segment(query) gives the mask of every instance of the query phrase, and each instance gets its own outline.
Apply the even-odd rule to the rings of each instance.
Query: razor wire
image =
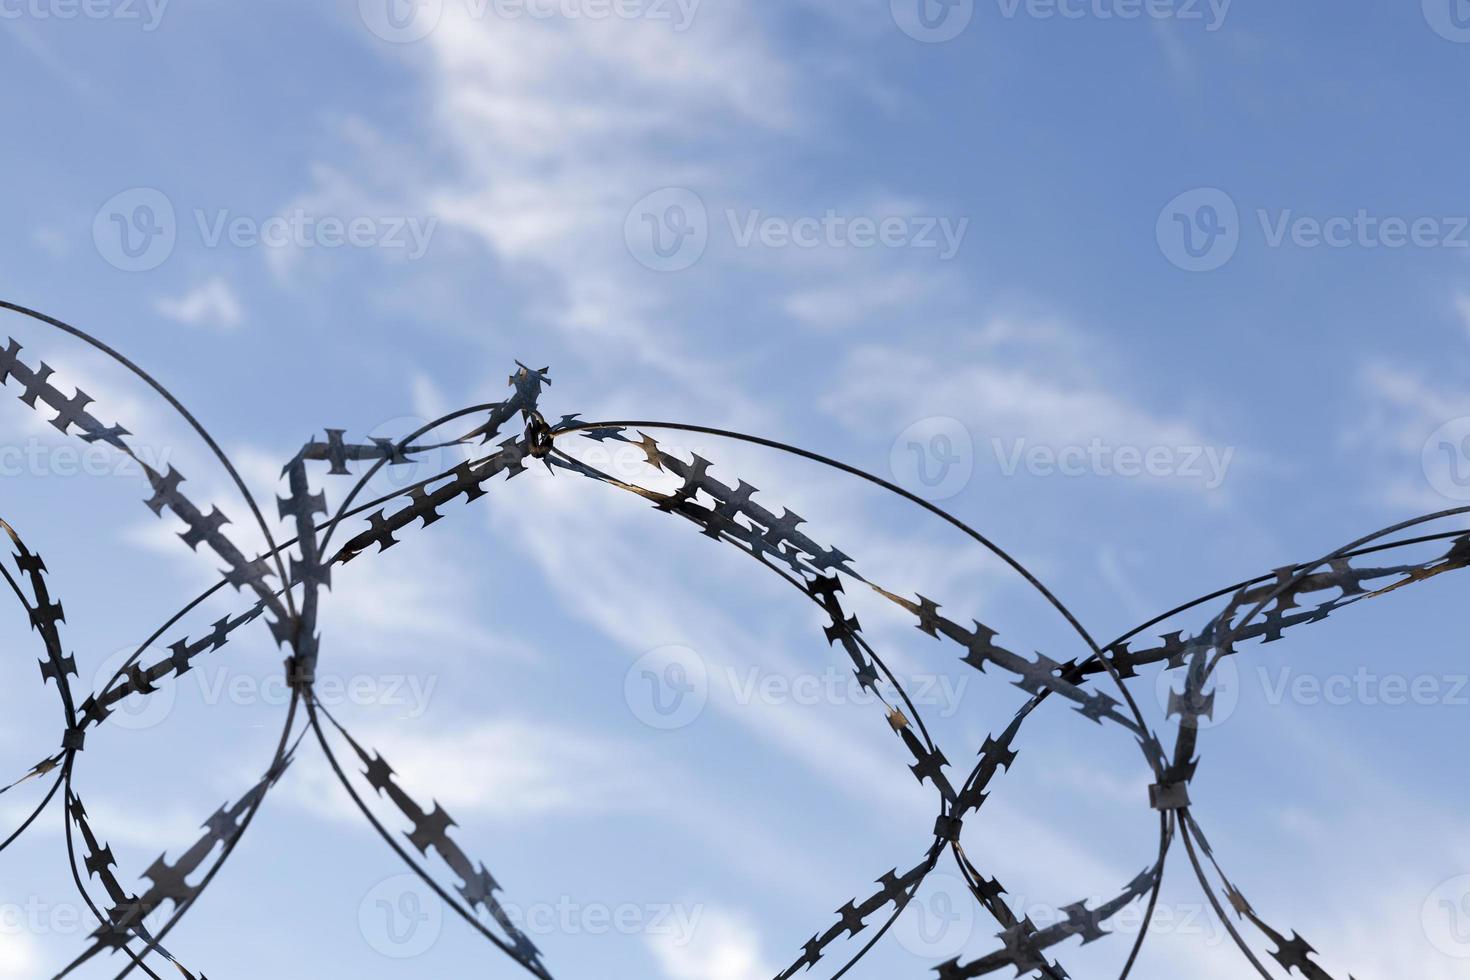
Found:
[[[925,499],[849,464],[773,440],[704,426],[646,420],[586,422],[571,414],[550,425],[538,406],[550,373],[517,364],[504,400],[460,409],[399,437],[350,441],[345,429],[324,429],[284,465],[277,514],[291,536],[280,542],[225,453],[179,401],[133,362],[84,331],[14,303],[1,307],[71,335],[98,349],[152,387],[199,435],[232,479],[267,547],[251,558],[230,537],[224,512],[196,504],[172,465],[159,472],[134,453],[126,427],[101,422],[84,391],[64,395],[45,361],[32,367],[13,338],[0,354],[0,385],[20,389],[19,400],[64,434],[109,447],[138,464],[148,484],[147,508],[182,522],[179,538],[194,551],[202,545],[225,565],[218,580],[157,628],[99,688],[78,701],[71,681],[78,669],[62,643],[63,606],[52,592],[43,558],[2,518],[0,525],[14,547],[15,573],[0,562],[0,571],[42,642],[42,684],[56,686],[64,720],[59,747],[0,793],[49,780],[51,787],[0,847],[13,845],[60,794],[68,858],[75,887],[98,922],[85,947],[55,978],[59,980],[102,953],[124,956],[118,980],[135,970],[158,978],[148,960],[161,957],[189,980],[207,980],[178,961],[162,943],[214,880],[310,732],[344,793],[397,857],[458,916],[521,969],[543,980],[554,977],[546,956],[518,927],[499,898],[503,886],[451,834],[457,823],[436,801],[425,807],[403,788],[387,758],[360,742],[317,698],[318,608],[335,566],[381,553],[442,519],[447,504],[486,497],[499,478],[512,479],[534,465],[632,494],[750,556],[803,594],[825,617],[824,639],[846,658],[860,687],[882,708],[885,725],[911,759],[910,774],[935,794],[935,822],[917,861],[881,872],[870,893],[847,900],[774,980],[830,966],[832,980],[842,977],[879,943],[947,852],[974,900],[999,926],[997,949],[976,958],[936,964],[939,980],[981,977],[1006,969],[1051,980],[1069,977],[1056,948],[1074,937],[1087,944],[1113,934],[1105,926],[1127,908],[1143,905],[1143,919],[1118,978],[1127,980],[1147,938],[1173,845],[1181,841],[1200,888],[1246,961],[1265,980],[1297,972],[1309,980],[1332,980],[1305,938],[1276,929],[1247,899],[1207,840],[1190,797],[1203,721],[1213,717],[1216,669],[1248,642],[1267,643],[1352,605],[1470,565],[1470,532],[1453,530],[1394,537],[1470,511],[1470,506],[1441,511],[1376,531],[1313,561],[1287,566],[1184,603],[1102,646],[1035,575],[997,544]],[[227,645],[239,629],[262,618],[280,649],[291,695],[279,738],[261,777],[204,821],[202,834],[170,863],[164,854],[139,874],[148,887],[131,890],[73,781],[87,740],[125,700],[145,699]],[[1005,887],[973,862],[962,846],[1001,774],[1016,764],[1023,724],[1052,696],[1097,726],[1118,729],[1135,743],[1154,778],[1147,801],[1159,824],[1158,848],[1143,869],[1106,901],[1060,906],[1061,920],[1042,927],[1010,908]],[[743,479],[733,486],[714,475],[710,459],[667,451],[650,432],[702,433],[794,455],[876,485],[950,523],[1017,573],[1065,620],[1087,651],[1067,661],[1012,652],[985,623],[951,620],[933,598],[891,590],[856,570],[854,558],[806,533],[806,520],[787,508],[771,509]],[[843,602],[848,589],[866,589],[899,610],[965,668],[1002,677],[1029,696],[1007,724],[986,737],[968,773],[955,768],[932,737],[917,707]],[[560,443],[573,438],[621,444],[678,485],[665,491],[622,480],[568,453]],[[1178,674],[1165,713],[1176,725],[1171,748],[1149,727],[1127,683],[1150,665]],[[446,448],[468,448],[467,459],[431,477],[357,504],[375,474]],[[253,600],[194,639],[170,634],[184,617],[227,585]],[[310,478],[314,467],[328,477],[351,476],[350,463],[366,464],[334,513]],[[1197,632],[1173,631],[1145,641],[1149,629],[1222,600],[1225,605]],[[1394,553],[1428,543],[1445,549],[1424,561],[1393,561]],[[1269,968],[1231,916],[1271,946]],[[454,422],[472,426],[452,440],[426,438]],[[364,525],[332,551],[332,538],[348,520]],[[846,958],[833,955],[849,940],[863,944]],[[394,813],[380,818],[367,795]],[[156,930],[144,921],[163,914]]]

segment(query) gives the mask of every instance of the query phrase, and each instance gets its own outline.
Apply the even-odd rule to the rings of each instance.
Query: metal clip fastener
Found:
[[[944,815],[940,815],[936,820],[934,831],[935,837],[952,842],[958,841],[962,828],[962,819]]]
[[[529,455],[538,459],[542,458],[549,454],[553,445],[553,438],[551,428],[539,411],[533,409],[526,412],[527,424],[525,435]]]

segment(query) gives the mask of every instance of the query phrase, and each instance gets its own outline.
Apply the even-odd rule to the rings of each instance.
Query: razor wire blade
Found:
[[[181,540],[222,560],[221,578],[153,632],[100,688],[77,700],[75,662],[61,643],[64,609],[51,590],[45,562],[8,523],[0,522],[14,547],[14,569],[0,569],[45,649],[40,675],[60,696],[64,725],[57,750],[0,792],[49,781],[49,790],[0,849],[13,845],[60,793],[72,880],[98,925],[60,979],[103,953],[124,957],[119,979],[135,969],[152,978],[160,958],[191,979],[202,978],[171,955],[163,942],[216,877],[306,738],[312,734],[343,791],[397,857],[472,929],[527,973],[552,980],[552,966],[501,904],[501,884],[455,840],[455,820],[436,802],[426,808],[403,789],[387,759],[360,743],[317,697],[318,607],[336,565],[371,559],[441,519],[448,503],[474,501],[534,465],[633,494],[751,557],[806,596],[826,617],[824,635],[883,713],[883,722],[911,759],[910,774],[934,792],[936,821],[916,862],[880,874],[871,893],[846,901],[775,980],[827,967],[839,978],[876,946],[947,854],[975,902],[998,926],[996,948],[980,957],[937,964],[939,980],[959,980],[1006,971],[1058,980],[1068,977],[1057,948],[1074,937],[1087,944],[1111,935],[1107,924],[1126,909],[1141,906],[1145,913],[1120,976],[1126,979],[1143,948],[1173,846],[1181,842],[1200,887],[1243,956],[1262,978],[1299,974],[1309,980],[1332,980],[1301,935],[1276,930],[1249,902],[1208,843],[1190,799],[1201,732],[1214,709],[1216,669],[1246,642],[1271,642],[1342,608],[1470,564],[1470,533],[1456,530],[1397,537],[1422,525],[1470,512],[1470,506],[1443,511],[1376,531],[1314,561],[1288,566],[1185,603],[1102,646],[1027,568],[980,533],[901,487],[823,455],[743,433],[658,421],[585,422],[571,414],[549,424],[538,407],[550,373],[517,365],[504,400],[455,411],[400,437],[352,441],[344,429],[327,429],[285,464],[275,515],[290,536],[280,541],[226,455],[180,402],[142,369],[84,331],[23,307],[0,301],[3,307],[89,343],[148,383],[200,435],[233,482],[267,545],[250,557],[227,534],[228,518],[216,505],[206,510],[187,495],[184,476],[170,465],[161,472],[135,453],[128,428],[100,421],[84,391],[63,394],[46,363],[30,364],[14,339],[0,355],[0,382],[62,433],[108,447],[137,464],[148,485],[145,505],[157,516],[182,522]],[[205,820],[203,833],[171,862],[163,855],[140,873],[146,887],[126,888],[112,853],[74,784],[78,757],[123,701],[145,699],[227,645],[239,629],[260,619],[283,650],[290,697],[280,737],[260,779]],[[1136,743],[1153,777],[1147,802],[1159,825],[1159,846],[1147,866],[1106,901],[1061,906],[1059,921],[1041,927],[1011,909],[1004,886],[969,859],[962,842],[966,823],[981,811],[998,776],[1017,762],[1022,725],[1053,696],[1096,725],[1120,729]],[[995,629],[948,618],[936,600],[886,588],[857,570],[853,557],[808,535],[805,519],[788,509],[772,510],[744,480],[732,487],[712,474],[709,459],[667,451],[650,432],[679,431],[735,439],[818,462],[888,490],[950,523],[1011,567],[1068,623],[1089,652],[1067,661],[1021,655],[998,643]],[[848,589],[867,589],[898,608],[966,668],[1009,682],[1028,697],[1005,726],[987,737],[968,773],[955,768],[931,736],[915,704],[843,603]],[[619,443],[671,478],[664,492],[623,480],[566,452],[557,443],[572,438]],[[357,502],[375,473],[450,447],[474,447],[464,462],[372,500]],[[1172,746],[1148,726],[1128,684],[1150,665],[1176,674],[1166,713],[1174,723]],[[229,585],[251,604],[192,640],[174,629],[187,613]],[[1153,627],[1214,602],[1224,605],[1197,633],[1173,632],[1145,640]],[[350,462],[364,467],[334,513],[310,476],[351,477]],[[1395,552],[1428,542],[1444,549],[1426,560],[1393,562]],[[398,826],[390,829],[367,804],[363,788],[392,805]],[[1243,933],[1247,925],[1273,948],[1263,960]],[[466,430],[455,439],[434,441],[429,434],[455,424]],[[862,943],[851,957],[833,955],[848,941]]]

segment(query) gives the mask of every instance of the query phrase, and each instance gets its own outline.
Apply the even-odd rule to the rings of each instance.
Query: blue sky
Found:
[[[211,429],[267,506],[283,463],[323,428],[397,437],[452,408],[502,398],[515,361],[552,368],[546,415],[679,420],[744,430],[820,450],[931,497],[1024,560],[1104,639],[1198,594],[1331,550],[1383,524],[1470,501],[1470,213],[1463,182],[1470,11],[1464,0],[1294,5],[1196,0],[801,0],[791,3],[420,0],[414,5],[1,0],[0,295],[88,329],[154,373]],[[857,703],[813,609],[745,559],[606,487],[533,472],[372,560],[342,569],[324,602],[322,674],[339,684],[334,712],[460,822],[459,841],[497,876],[556,975],[716,980],[772,977],[881,874],[920,859],[934,814],[875,705]],[[1470,844],[1462,830],[1466,688],[1453,576],[1443,576],[1238,657],[1231,708],[1205,736],[1195,799],[1218,856],[1269,922],[1307,937],[1335,977],[1461,977],[1470,951]],[[410,885],[307,744],[225,871],[168,945],[208,976],[517,976],[518,970]],[[84,685],[211,581],[218,568],[140,506],[146,482],[7,400],[4,516],[47,561]],[[193,841],[198,824],[259,777],[283,720],[279,655],[263,629],[243,633],[167,700],[88,743],[76,779],[127,880]],[[965,830],[966,850],[1034,914],[1115,892],[1151,860],[1156,825],[1135,746],[1051,704],[1024,729],[1019,762]],[[1013,574],[935,520],[829,471],[719,439],[668,434],[665,445],[699,453],[799,514],[875,581],[987,622],[1018,652],[1079,657],[1078,640]],[[230,516],[242,548],[260,543],[225,475],[151,391],[80,344],[7,313],[3,328],[136,438]],[[56,810],[2,857],[0,978],[45,976],[83,947],[88,927],[68,880]],[[930,691],[925,718],[956,765],[1009,720],[1022,695],[995,676],[975,674],[888,609],[853,601],[894,669]],[[912,912],[854,977],[926,976],[938,961],[993,949],[995,927],[963,909],[955,876],[936,873]],[[1164,887],[1162,921],[1133,977],[1246,976],[1180,859]],[[34,682],[32,633],[12,614],[0,756],[17,776],[54,746],[55,704]],[[673,729],[653,725],[640,678],[673,659],[703,669],[703,706]],[[1117,975],[1128,940],[1057,951],[1075,977]],[[180,627],[195,638],[245,600],[224,594]],[[1164,714],[1152,674],[1133,682],[1151,721]],[[18,791],[0,800],[6,818],[37,799]]]

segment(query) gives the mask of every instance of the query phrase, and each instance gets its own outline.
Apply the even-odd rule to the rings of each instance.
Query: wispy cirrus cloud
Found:
[[[178,296],[160,298],[155,305],[157,311],[168,318],[189,326],[202,326],[231,331],[245,321],[243,305],[230,284],[222,277],[212,277]]]

